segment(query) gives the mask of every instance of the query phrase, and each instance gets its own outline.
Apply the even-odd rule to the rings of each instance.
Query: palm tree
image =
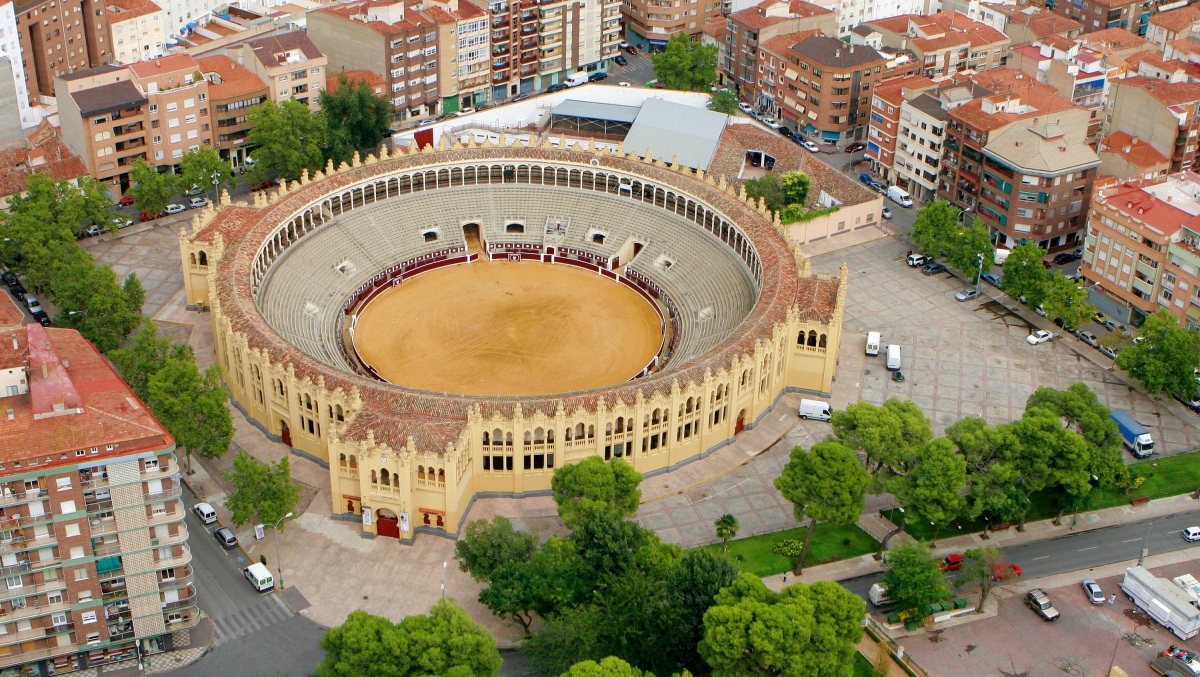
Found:
[[[728,541],[736,537],[739,528],[738,519],[731,514],[725,514],[715,522],[716,532],[717,536],[722,540],[722,548],[724,554],[727,550]]]

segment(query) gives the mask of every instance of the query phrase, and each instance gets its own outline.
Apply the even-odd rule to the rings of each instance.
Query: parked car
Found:
[[[27,292],[27,291],[22,285],[18,283],[10,288],[10,294],[18,301],[22,301]]]
[[[608,73],[598,71],[591,74],[588,78],[588,82],[598,82],[608,79]]]
[[[1092,347],[1098,347],[1098,339],[1096,335],[1088,331],[1081,331],[1076,334],[1084,343]]]
[[[804,140],[801,144],[805,149],[813,153],[819,153],[819,149],[816,144],[809,140]]]
[[[1200,398],[1195,395],[1189,397],[1178,393],[1174,395],[1175,399],[1181,403],[1194,413],[1200,413]]]
[[[1191,542],[1194,542],[1200,540],[1200,526],[1193,526],[1184,529],[1182,533],[1184,540]]]
[[[1081,585],[1089,601],[1093,604],[1103,604],[1105,601],[1105,595],[1098,584],[1091,578],[1082,580]]]
[[[1082,251],[1078,249],[1073,252],[1066,252],[1056,255],[1053,259],[1053,263],[1057,265],[1061,265],[1073,262],[1082,259]]]
[[[753,107],[749,103],[743,102],[739,102],[738,106],[740,110],[748,115],[753,113]]]
[[[893,214],[890,209],[891,208],[883,207],[881,214],[883,219],[887,219],[889,220],[893,218]]]
[[[1114,348],[1107,346],[1098,346],[1099,352],[1100,352],[1111,359],[1116,360],[1118,353]]]
[[[859,181],[865,185],[871,187],[875,183],[875,179],[868,173],[861,173],[859,176]]]
[[[621,81],[623,82],[616,83],[621,87],[631,87],[631,83],[627,82]]]
[[[454,117],[460,117],[473,114],[477,112],[475,108],[471,107],[467,107],[459,110],[454,113]],[[591,80],[591,77],[588,78]]]
[[[248,156],[243,160],[243,164],[249,167],[253,167],[256,163],[256,162],[252,157]]]
[[[26,294],[22,300],[30,313],[44,312],[37,298],[31,294]]]
[[[939,567],[943,572],[955,571],[959,570],[963,564],[964,560],[963,555],[955,553],[957,554],[951,554],[939,562]]]
[[[180,204],[176,203],[172,203],[167,205],[165,209],[165,213],[169,215],[181,213],[186,211],[186,207]]]
[[[554,84],[548,87],[546,91],[548,93],[553,93],[567,89],[567,85],[562,83]]]
[[[925,275],[933,275],[942,273],[947,271],[946,266],[940,263],[934,262],[926,265],[922,268],[922,273]]]
[[[991,273],[986,273],[981,275],[981,279],[996,288],[1001,288],[1002,284],[1002,278],[998,276]]]
[[[626,66],[628,64],[628,60],[622,55],[619,54],[614,57],[614,61],[618,64],[622,66]]]
[[[1026,341],[1031,345],[1035,345],[1047,342],[1051,340],[1053,336],[1051,332],[1044,330],[1038,330],[1027,337]]]
[[[112,218],[111,222],[114,229],[118,229],[127,227],[133,224],[133,220],[122,216],[117,216]]]
[[[204,190],[203,188],[196,184],[193,184],[190,189],[189,189],[182,194],[186,197],[190,197],[199,195],[203,194]]]
[[[794,135],[793,131],[788,128],[782,125],[777,131],[779,131],[781,135],[790,140],[794,140]]]
[[[625,50],[628,54],[633,55],[639,54],[637,48],[632,45],[626,45]]]
[[[858,142],[854,142],[845,147],[844,152],[849,153],[853,153],[858,152],[866,148],[865,144]]]
[[[126,206],[133,205],[135,201],[135,197],[132,195],[124,195],[118,200],[118,204],[122,206]]]
[[[94,237],[109,232],[109,229],[96,224],[92,224],[79,233],[78,239],[81,239],[89,237]]]
[[[234,533],[228,527],[220,527],[213,532],[214,537],[219,544],[225,549],[229,549],[237,546],[238,542]]]
[[[193,197],[189,203],[189,207],[193,209],[197,209],[202,208],[209,204],[209,200],[205,197]]]
[[[958,292],[955,296],[956,300],[962,302],[975,299],[979,296],[979,292],[973,288],[968,288]]]
[[[1027,606],[1040,616],[1046,622],[1057,620],[1060,616],[1059,612],[1055,609],[1047,594],[1040,589],[1035,589],[1028,592],[1025,599]]]
[[[250,185],[252,191],[260,191],[265,190],[277,184],[277,180],[273,179],[265,179],[252,184]]]
[[[53,326],[51,319],[44,313],[42,313],[34,316],[41,326],[45,327],[49,327]]]
[[[19,284],[19,279],[13,272],[6,270],[0,274],[0,277],[7,286],[12,287]]]
[[[1007,563],[1001,563],[994,566],[990,577],[994,581],[999,581],[1022,576],[1022,570],[1019,565]]]
[[[763,124],[767,126],[773,130],[778,130],[784,126],[774,118],[770,117],[765,117],[761,119]]]
[[[906,260],[906,264],[910,267],[921,267],[930,262],[926,256],[918,253],[919,254],[909,254]]]

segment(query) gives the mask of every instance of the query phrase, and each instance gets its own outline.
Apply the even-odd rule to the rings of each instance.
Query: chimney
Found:
[[[156,58],[156,62],[155,63],[156,67],[161,67],[161,60],[160,58]]]
[[[1132,147],[1131,145],[1127,145],[1123,147],[1122,152],[1125,154],[1129,154],[1131,151]]]
[[[854,47],[855,47],[852,43],[849,47],[849,51],[852,55],[854,52]]]

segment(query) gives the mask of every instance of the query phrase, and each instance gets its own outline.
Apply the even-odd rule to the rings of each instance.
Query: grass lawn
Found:
[[[779,542],[791,539],[803,541],[808,527],[799,528],[730,541],[728,545],[728,556],[740,570],[762,576],[779,574],[790,570],[796,565],[793,558],[773,553],[773,549]],[[811,566],[873,553],[878,549],[878,542],[855,525],[841,526],[819,523],[816,528],[805,566]],[[719,553],[722,549],[720,543],[703,547]]]
[[[1129,466],[1134,477],[1144,477],[1145,481],[1142,486],[1126,495],[1124,490],[1113,488],[1094,489],[1079,510],[1086,511],[1128,505],[1133,498],[1157,499],[1195,491],[1200,484],[1200,451],[1161,458],[1154,457],[1134,463]],[[1056,517],[1061,508],[1057,500],[1058,491],[1045,491],[1034,495],[1031,499],[1032,505],[1026,519],[1032,521]],[[965,519],[936,531],[938,538],[985,530],[988,522],[982,519]],[[905,531],[918,540],[928,542],[934,538],[936,529],[931,525],[906,522]],[[884,516],[897,524],[903,516],[895,511],[884,511]],[[1074,508],[1069,504],[1063,518],[1069,520]]]
[[[854,665],[853,677],[873,677],[874,669],[872,664],[869,659],[860,652],[855,652]]]

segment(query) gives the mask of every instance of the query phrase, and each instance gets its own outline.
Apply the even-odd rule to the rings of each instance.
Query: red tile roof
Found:
[[[30,136],[27,148],[15,148],[0,152],[0,196],[18,195],[26,190],[28,180],[34,173],[45,173],[55,180],[71,181],[89,175],[88,168],[82,160],[71,153],[59,135],[57,129],[48,122],[43,122]]]
[[[0,417],[0,462],[7,465],[5,473],[28,471],[14,466],[16,461],[54,464],[64,461],[75,463],[75,451],[99,447],[95,458],[141,450],[172,448],[174,440],[91,343],[74,330],[31,324],[5,335],[0,342],[0,367],[28,366],[29,393],[1,398],[0,406],[13,411],[13,418]],[[109,452],[107,444],[116,447]]]
[[[162,11],[160,6],[156,4],[151,0],[106,0],[106,5],[108,12],[108,22],[112,23],[126,21],[142,16]]]
[[[1200,19],[1200,7],[1191,5],[1155,14],[1148,21],[1153,26],[1159,26],[1171,32],[1179,33],[1190,29],[1193,23]]]
[[[198,63],[201,71],[209,80],[209,97],[215,101],[226,101],[243,97],[258,91],[267,92],[267,85],[253,72],[241,66],[225,55],[217,55],[201,58]]]
[[[1124,132],[1117,132],[1104,139],[1101,142],[1103,149],[1100,153],[1109,152],[1116,152],[1125,157],[1127,161],[1139,167],[1148,168],[1169,163],[1169,159],[1163,155],[1151,145]]]
[[[1152,42],[1127,30],[1119,28],[1110,28],[1080,35],[1076,39],[1081,43],[1103,53],[1104,52],[1154,47]]]
[[[1116,81],[1119,85],[1137,87],[1144,90],[1154,98],[1166,106],[1171,106],[1200,101],[1200,83],[1173,83],[1157,79],[1138,76],[1140,77],[1129,77]]]
[[[4,294],[0,300],[0,328],[8,329],[23,326],[25,323],[25,316],[23,311],[19,308],[9,294]],[[0,338],[4,338],[1,334]]]
[[[1172,235],[1185,225],[1193,229],[1200,228],[1200,215],[1194,216],[1144,190],[1138,182],[1127,181],[1113,187],[1105,189],[1100,193],[1105,196],[1105,206],[1137,219],[1166,235]]]
[[[345,78],[348,84],[352,85],[359,82],[366,82],[373,92],[381,93],[386,84],[386,80],[375,72],[367,70],[351,70],[338,73],[327,72],[325,89],[331,95],[336,93],[340,87],[341,78]]]
[[[198,65],[193,57],[187,54],[175,54],[150,60],[142,61],[129,65],[129,69],[139,78],[150,78],[160,75],[186,70],[198,70]]]

